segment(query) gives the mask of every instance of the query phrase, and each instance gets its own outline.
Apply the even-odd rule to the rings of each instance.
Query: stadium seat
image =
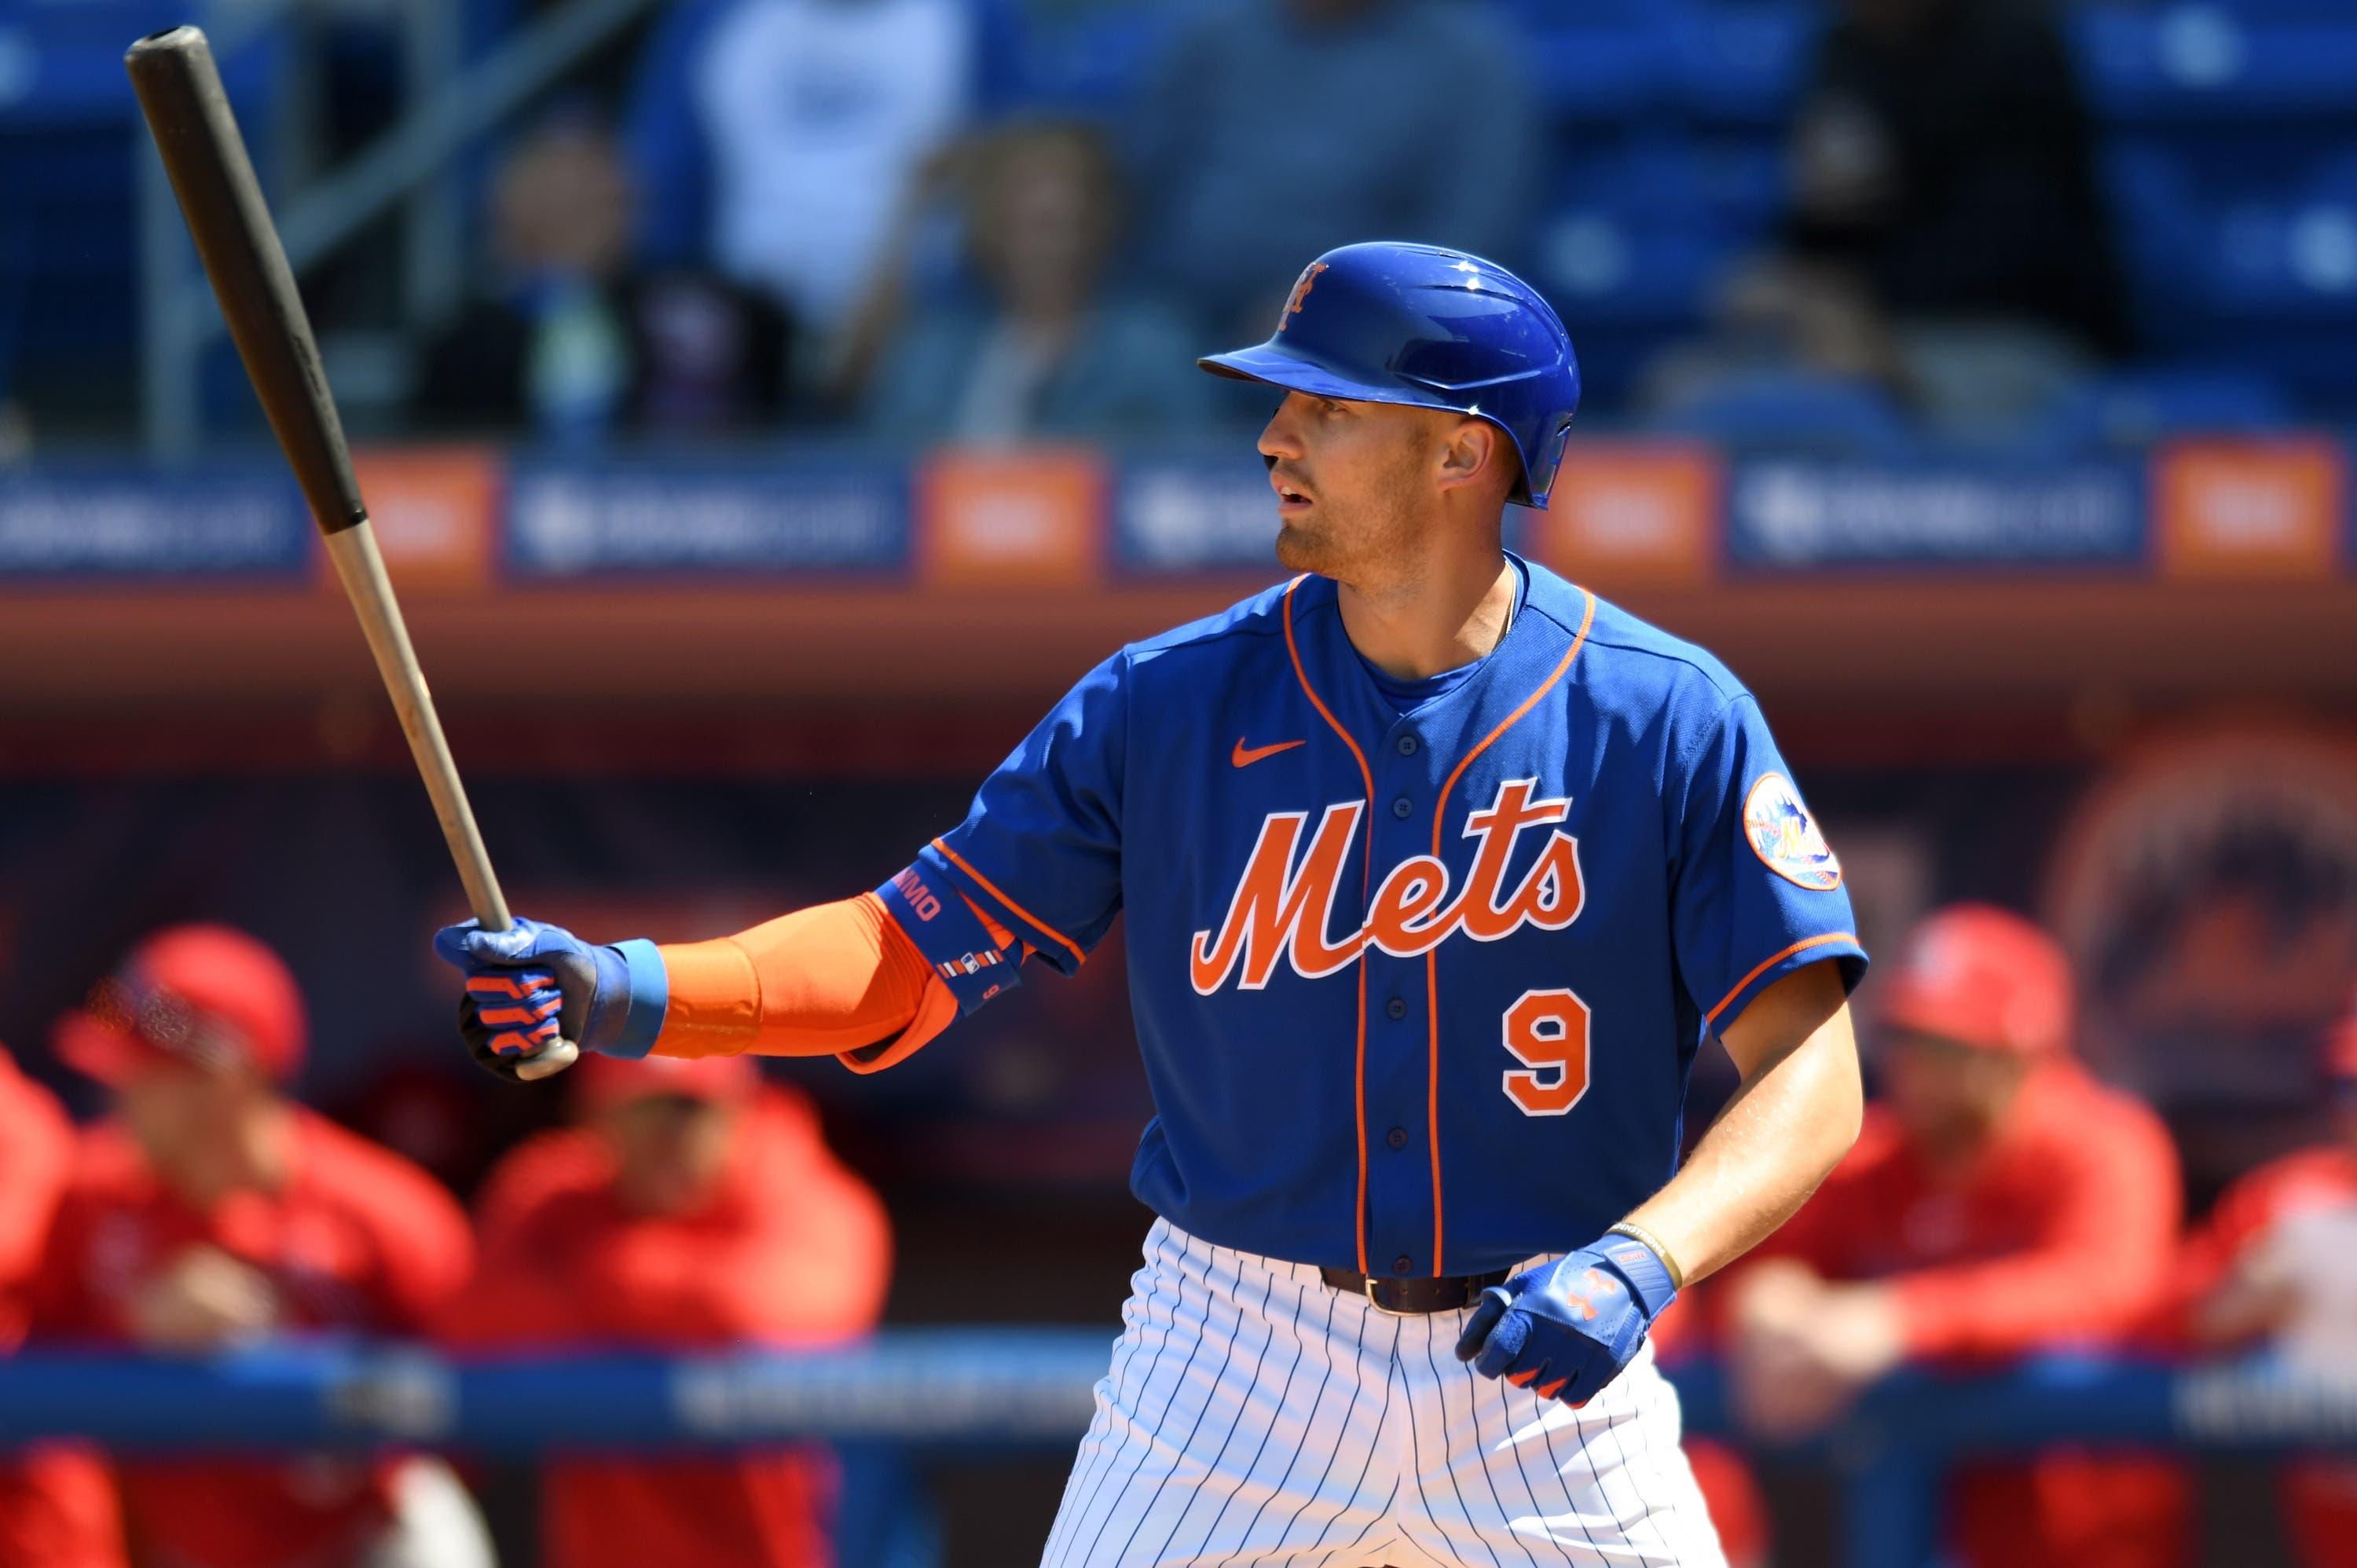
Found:
[[[2321,145],[2303,136],[2286,144],[2189,148],[2157,139],[2130,140],[2108,151],[2104,161],[2130,264],[2147,304],[2257,319],[2295,317],[2357,323],[2357,140]]]
[[[1556,0],[1502,0],[1501,9],[1523,34],[1524,51],[1546,111],[1560,123],[1624,122],[1658,109],[1667,99],[1672,79],[1673,17],[1678,0],[1582,0],[1576,5]]]
[[[169,0],[0,0],[0,229],[8,231],[0,256],[0,383],[20,391],[37,385],[53,405],[89,406],[131,379],[139,317],[125,305],[136,298],[135,159],[143,134],[121,61],[128,43],[145,33],[208,15],[209,7]],[[232,102],[253,136],[281,56],[274,38],[268,36],[226,52],[220,61]],[[253,153],[266,180],[271,171],[267,142],[257,138]]]
[[[205,7],[165,0],[77,0],[72,4],[0,0],[0,125],[45,125],[120,120],[131,104],[121,59],[129,43],[145,34],[193,19],[202,21]]]
[[[2152,351],[2177,359],[2232,360],[2262,366],[2306,396],[2343,404],[2357,399],[2357,135],[2332,143],[2288,127],[2281,135],[2260,141],[2186,143],[2147,134],[2107,150],[2104,160],[2144,337]]]
[[[1640,134],[1583,142],[1575,156],[1567,156],[1536,246],[1542,284],[1566,310],[1591,319],[1658,328],[1683,328],[1695,322],[1701,301],[1739,244],[1735,226],[1714,221],[1706,202],[1692,146],[1674,135]]]
[[[1780,133],[1735,128],[1723,131],[1700,131],[1687,141],[1692,187],[1698,209],[1714,226],[1747,240],[1760,239],[1781,219],[1790,199],[1788,156],[1784,140]]]
[[[1859,382],[1792,371],[1764,371],[1729,380],[1718,388],[1651,421],[1650,429],[1721,442],[1733,446],[1761,446],[1886,454],[1908,449],[1913,440],[1903,413],[1882,392]]]
[[[1672,68],[1678,108],[1700,124],[1781,127],[1788,117],[1810,65],[1811,55],[1825,17],[1824,6],[1811,0],[1695,0],[1672,8]]]
[[[1185,12],[1170,0],[1135,0],[1130,4],[1100,5],[1050,17],[1035,17],[1027,28],[1024,70],[1027,97],[1039,108],[1100,118],[1115,118],[1146,85],[1162,47]]]
[[[2068,24],[2091,98],[2100,116],[2122,124],[2313,120],[2357,121],[2357,9],[2328,0],[2260,0],[2229,5],[2195,0],[2157,7],[2097,0],[2073,8]]]
[[[2270,378],[2236,366],[2179,366],[2133,370],[2101,378],[2063,399],[2040,424],[2028,446],[2062,456],[2106,446],[2140,446],[2174,435],[2201,431],[2237,432],[2279,429],[2295,420],[2296,411],[2279,385]]]

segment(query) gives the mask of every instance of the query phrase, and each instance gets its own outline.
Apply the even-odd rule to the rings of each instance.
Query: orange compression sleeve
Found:
[[[844,1057],[847,1064],[868,1071],[903,1058],[955,1018],[957,1004],[875,893],[793,912],[727,938],[659,947],[669,980],[669,1004],[653,1054],[681,1058],[742,1054]],[[1012,934],[984,916],[995,940],[1012,944]],[[888,1042],[891,1047],[878,1057],[866,1049]]]

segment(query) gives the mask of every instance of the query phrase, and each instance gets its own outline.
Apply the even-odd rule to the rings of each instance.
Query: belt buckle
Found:
[[[1365,1298],[1373,1309],[1386,1316],[1403,1317],[1418,1315],[1403,1310],[1389,1308],[1382,1304],[1376,1294],[1376,1289],[1381,1281],[1374,1274],[1362,1275],[1362,1288]]]

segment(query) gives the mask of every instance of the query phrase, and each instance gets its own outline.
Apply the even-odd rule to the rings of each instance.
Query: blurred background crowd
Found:
[[[2357,397],[2348,345],[2357,316],[2357,47],[2334,0],[2040,4],[2035,0],[684,0],[587,8],[527,0],[212,0],[232,84],[267,177],[300,193],[422,111],[451,123],[453,85],[482,86],[511,113],[421,186],[341,185],[346,208],[297,239],[348,417],[365,431],[502,431],[564,439],[866,430],[892,439],[1117,436],[1246,416],[1174,370],[1200,341],[1255,334],[1302,258],[1355,235],[1439,236],[1524,271],[1579,317],[1593,413],[1649,427],[1872,439],[1905,432],[2068,440],[2126,401],[2146,424],[2262,424]],[[0,382],[18,443],[119,433],[136,413],[138,254],[114,45],[188,8],[128,0],[13,0],[0,11],[0,100],[12,241],[0,260]],[[462,72],[492,59],[535,67],[521,92]],[[219,418],[244,411],[209,384]]]
[[[1123,1185],[1146,1106],[1116,943],[873,1079],[812,1064],[588,1068],[523,1092],[466,1066],[426,939],[459,896],[345,610],[320,585],[261,423],[142,142],[119,55],[146,29],[204,22],[285,233],[422,650],[511,899],[590,936],[694,940],[877,884],[963,811],[973,784],[1094,658],[1265,582],[1274,521],[1250,440],[1268,400],[1197,372],[1195,354],[1260,338],[1306,261],[1354,238],[1428,239],[1493,254],[1543,288],[1570,325],[1589,389],[1555,510],[1513,520],[1521,547],[1723,655],[1761,698],[1844,862],[1877,968],[1858,997],[1879,1111],[1856,1156],[1765,1257],[1680,1307],[1669,1349],[1732,1367],[1749,1438],[1695,1449],[1737,1562],[1833,1562],[1835,1510],[1818,1472],[1779,1448],[1902,1363],[1987,1370],[2053,1348],[2185,1359],[2273,1346],[2317,1378],[2357,1365],[2357,576],[2346,446],[2357,401],[2357,11],[2319,0],[0,0],[0,1349],[95,1341],[181,1355],[315,1329],[415,1337],[451,1350],[834,1345],[887,1325],[1114,1322],[1146,1219]],[[36,1451],[0,1465],[0,1568],[264,1568],[1036,1561],[1063,1460],[944,1458],[866,1541],[859,1457],[804,1445],[682,1458],[553,1454],[544,1465]],[[2066,1449],[1953,1477],[1947,1537],[1970,1564],[2357,1564],[2357,1470]],[[1706,1050],[1688,1123],[1698,1129],[1730,1082]]]

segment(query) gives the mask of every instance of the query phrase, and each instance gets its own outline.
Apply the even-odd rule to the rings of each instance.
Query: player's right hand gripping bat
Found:
[[[506,930],[511,919],[441,729],[375,542],[311,329],[202,30],[186,25],[139,39],[125,54],[126,69],[221,308],[256,393],[296,475],[361,627],[425,782],[477,919],[486,929]],[[530,1076],[546,1076],[571,1063],[576,1047],[562,1042],[531,1064]]]

